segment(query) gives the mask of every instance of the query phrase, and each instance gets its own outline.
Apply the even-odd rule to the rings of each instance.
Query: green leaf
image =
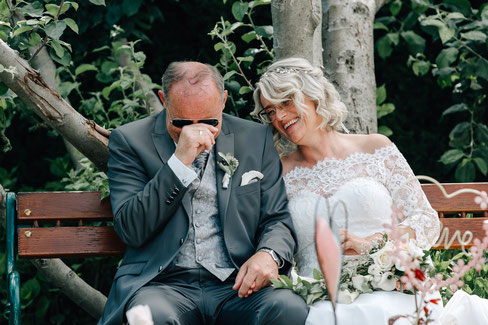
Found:
[[[45,29],[46,34],[51,38],[57,40],[60,38],[64,31],[66,27],[66,23],[63,21],[58,21],[56,22],[52,22],[47,25]]]
[[[462,160],[462,161],[457,167],[455,173],[455,177],[457,181],[462,182],[470,182],[474,181],[475,177],[475,167],[473,163],[467,158],[466,158]]]
[[[487,38],[487,35],[484,33],[480,31],[470,31],[466,33],[460,33],[461,37],[468,40],[485,42]]]
[[[34,32],[33,31],[30,35],[29,44],[33,46],[40,44],[42,42],[42,38],[41,37],[38,33]]]
[[[488,80],[488,60],[484,58],[479,58],[476,63],[476,74],[486,80]]]
[[[53,48],[50,48],[49,53],[52,59],[57,62],[65,66],[67,66],[70,64],[71,60],[71,56],[69,52],[68,51],[64,51],[64,55],[65,56],[61,57],[58,56]]]
[[[444,68],[449,66],[457,60],[458,53],[459,53],[458,49],[453,47],[449,47],[442,50],[439,54],[436,59],[436,63],[439,68]]]
[[[285,275],[280,275],[280,278],[287,286],[292,287],[293,287],[293,284],[291,280]]]
[[[286,287],[285,286],[280,280],[273,278],[271,278],[270,280],[272,284],[273,287],[278,289]]]
[[[44,8],[40,1],[36,1],[32,3],[16,9],[16,11],[20,14],[24,16],[38,17],[42,17],[44,12]]]
[[[464,103],[459,103],[461,104],[456,104],[451,106],[448,108],[443,112],[441,117],[443,117],[446,115],[459,112],[468,111],[468,108],[466,104]]]
[[[395,110],[395,107],[393,103],[386,103],[382,105],[381,105],[377,111],[377,118],[379,119],[386,115],[390,114],[391,113]]]
[[[242,86],[239,91],[240,96],[241,95],[251,92],[253,90],[248,86]]]
[[[377,87],[376,92],[376,105],[380,105],[385,101],[387,96],[385,84],[384,84],[379,87]]]
[[[471,124],[468,122],[462,122],[458,124],[457,124],[450,133],[449,135],[450,141],[449,145],[455,148],[463,148],[467,146],[469,146],[470,140],[470,130]]]
[[[59,7],[59,5],[53,4],[46,4],[46,6],[45,6],[48,13],[54,18],[56,18],[58,13]]]
[[[416,13],[421,14],[428,10],[430,3],[428,0],[412,0],[412,8]]]
[[[34,299],[39,295],[40,291],[40,285],[37,279],[36,278],[32,278],[23,283],[23,284],[20,291],[21,299],[26,301],[29,300]]]
[[[412,69],[415,75],[418,76],[422,76],[426,75],[429,71],[431,66],[431,63],[427,61],[419,60],[420,61],[415,61],[412,65]]]
[[[79,6],[79,4],[75,2],[67,1],[66,3],[70,4],[75,10],[76,11],[78,10]]]
[[[263,5],[267,5],[271,4],[271,0],[258,0],[256,1],[251,1],[249,4],[249,5],[251,8],[255,8],[255,7]]]
[[[488,171],[488,166],[485,160],[483,159],[478,157],[473,159],[478,168],[483,175],[486,176]]]
[[[256,39],[257,35],[255,31],[250,31],[252,32],[249,32],[241,36],[242,40],[243,40],[247,43],[248,43],[253,40]]]
[[[418,53],[423,53],[425,48],[425,43],[426,43],[425,39],[412,31],[409,31],[401,33],[402,38],[407,42],[407,48],[408,46],[410,52],[414,55]]]
[[[388,137],[392,135],[393,133],[393,132],[388,126],[382,125],[378,127],[378,133]]]
[[[61,58],[64,56],[65,50],[60,44],[58,41],[53,39],[54,40],[51,40],[50,44],[55,51],[56,55]]]
[[[13,35],[14,37],[28,31],[33,30],[34,27],[32,26],[22,26],[18,28],[14,31]]]
[[[458,12],[451,12],[453,13],[449,13],[446,17],[447,20],[456,19],[466,19],[466,18],[462,13]]]
[[[480,142],[486,145],[488,145],[488,128],[485,124],[479,123],[477,126],[477,137]]]
[[[443,27],[439,29],[439,35],[443,44],[450,40],[455,34],[455,30],[452,28]]]
[[[240,62],[251,62],[255,59],[254,58],[253,56],[248,56],[244,57],[237,57],[237,60]]]
[[[383,36],[377,40],[375,45],[379,56],[383,59],[384,59],[388,58],[391,54],[393,50],[392,46],[391,45],[391,40],[387,37],[389,36],[385,35]]]
[[[238,1],[240,2],[234,2],[234,4],[232,6],[232,13],[236,20],[241,21],[243,21],[242,20],[246,14],[249,6],[249,3],[247,2],[242,2]]]
[[[271,39],[273,34],[273,26],[267,25],[263,26],[256,26],[255,29],[256,33],[261,36],[266,38]]]
[[[35,315],[37,319],[46,319],[46,315],[50,305],[50,300],[47,296],[43,295],[36,301]]]
[[[70,18],[69,18],[62,19],[70,29],[74,31],[74,32],[78,34],[79,31],[78,26],[74,20]]]
[[[64,98],[68,97],[71,92],[80,85],[78,83],[70,82],[62,82],[58,87],[58,91],[60,95]],[[52,164],[51,166],[53,166]]]
[[[469,0],[443,0],[442,2],[445,4],[449,4],[454,6],[460,10],[464,15],[469,15],[471,12],[471,5]]]
[[[98,71],[97,67],[91,64],[81,64],[81,65],[77,67],[75,71],[75,75],[79,75],[87,71]]]
[[[464,154],[462,150],[456,149],[451,149],[447,151],[446,151],[441,157],[439,161],[446,165],[449,164],[454,163],[458,161],[464,157]]]
[[[122,8],[125,14],[129,17],[137,13],[139,10],[142,3],[142,0],[124,0],[122,4]]]
[[[225,46],[225,44],[221,42],[220,42],[218,44],[217,42],[214,46],[214,49],[216,52],[224,48]]]
[[[384,23],[378,22],[375,21],[374,25],[374,29],[383,30],[387,31],[388,33],[389,29]]]
[[[225,81],[227,80],[232,76],[237,73],[235,70],[230,70],[232,71],[229,71],[224,75],[223,80]]]
[[[105,5],[105,0],[89,0],[90,2],[96,5],[101,5],[105,6],[106,4]]]
[[[395,0],[390,4],[389,9],[392,15],[395,16],[400,12],[402,5],[402,1],[400,0]]]

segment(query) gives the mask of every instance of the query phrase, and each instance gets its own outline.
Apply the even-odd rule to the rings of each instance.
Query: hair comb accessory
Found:
[[[263,77],[266,77],[273,73],[284,75],[284,74],[297,73],[301,72],[307,74],[312,71],[299,68],[287,67],[280,67],[269,70],[267,70],[263,75]]]

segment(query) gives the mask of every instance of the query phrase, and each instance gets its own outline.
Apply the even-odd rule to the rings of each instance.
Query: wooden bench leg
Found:
[[[7,293],[8,297],[7,302],[7,309],[9,312],[9,325],[20,325],[20,279],[19,274],[16,270],[15,266],[16,256],[16,235],[17,231],[16,226],[15,217],[16,197],[14,193],[7,193],[7,215],[6,213],[7,221],[7,225],[6,229],[7,233]]]

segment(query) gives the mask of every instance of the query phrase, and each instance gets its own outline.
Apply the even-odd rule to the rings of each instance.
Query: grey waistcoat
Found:
[[[208,159],[201,182],[197,177],[190,185],[187,195],[191,195],[192,211],[190,218],[190,226],[187,238],[173,262],[173,266],[185,268],[199,268],[203,267],[222,281],[228,278],[235,269],[231,261],[224,241],[221,223],[218,212],[216,179],[215,168],[215,150],[211,149],[209,155]]]

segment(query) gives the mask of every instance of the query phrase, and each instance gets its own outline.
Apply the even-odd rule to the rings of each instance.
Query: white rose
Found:
[[[360,292],[356,291],[351,292],[347,289],[344,290],[340,290],[338,293],[337,302],[343,304],[349,304],[353,302],[359,295],[359,293]]]
[[[409,253],[405,250],[401,250],[400,249],[399,254],[403,259],[404,261],[409,259]],[[395,266],[399,271],[403,271],[405,270],[403,266],[401,265],[400,264],[400,260],[399,258],[395,258]]]
[[[150,309],[148,305],[137,305],[132,308],[126,312],[126,316],[129,324],[132,325],[154,325],[153,321],[152,316]]]
[[[392,272],[386,272],[382,274],[380,281],[376,282],[373,282],[373,285],[377,288],[381,289],[385,291],[391,291],[395,289],[397,280],[394,276]]]
[[[394,245],[390,242],[387,242],[383,248],[376,252],[370,255],[373,259],[374,263],[383,271],[385,271],[390,270],[393,265],[393,261],[392,254],[394,249]]]
[[[408,252],[413,259],[421,259],[424,255],[424,254],[423,250],[419,247],[417,245],[416,241],[412,239],[411,239],[408,244]]]
[[[364,276],[360,275],[356,275],[352,277],[352,283],[355,289],[363,293],[372,292],[368,284],[373,278],[373,275],[368,275]]]

